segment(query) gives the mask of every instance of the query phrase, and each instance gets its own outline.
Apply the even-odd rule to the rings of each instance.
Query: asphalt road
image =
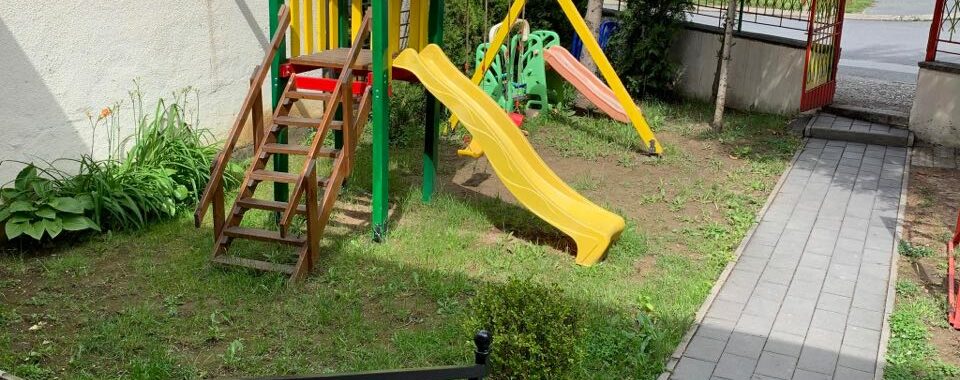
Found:
[[[839,76],[853,76],[897,83],[915,84],[918,71],[918,62],[924,58],[930,22],[898,21],[877,21],[847,20],[844,24],[843,35],[841,41],[841,55]]]

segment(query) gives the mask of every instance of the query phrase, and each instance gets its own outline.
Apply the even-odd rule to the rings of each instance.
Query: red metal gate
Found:
[[[936,61],[952,62],[957,63],[960,59],[960,0],[937,0],[931,25],[926,55],[925,60],[929,62]]]
[[[836,77],[840,53],[840,45],[845,6],[845,0],[811,0],[810,13],[807,34],[807,43],[801,102],[801,111],[818,108],[832,103],[836,88]]]

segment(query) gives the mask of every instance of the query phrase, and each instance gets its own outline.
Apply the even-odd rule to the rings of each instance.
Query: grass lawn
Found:
[[[223,376],[302,374],[469,363],[472,359],[472,332],[465,327],[471,301],[480,287],[516,278],[560,286],[564,301],[582,313],[585,334],[576,342],[585,359],[575,363],[570,378],[654,379],[692,321],[695,313],[800,143],[799,138],[785,131],[785,119],[774,116],[738,113],[730,115],[728,130],[716,135],[706,126],[713,109],[705,105],[646,104],[645,113],[665,146],[665,157],[657,160],[634,153],[640,142],[631,126],[588,116],[546,116],[530,121],[530,138],[549,166],[587,197],[628,218],[628,227],[602,264],[587,268],[574,265],[569,242],[561,233],[512,201],[485,161],[456,157],[459,136],[446,137],[442,143],[441,189],[431,205],[420,202],[419,178],[421,165],[418,125],[394,130],[395,138],[412,142],[392,149],[391,181],[392,211],[389,239],[384,245],[371,242],[366,208],[370,183],[369,135],[362,141],[354,173],[323,243],[326,250],[316,272],[300,285],[287,286],[284,276],[213,266],[208,261],[212,248],[211,225],[195,230],[188,215],[137,231],[106,234],[81,242],[25,252],[10,246],[0,258],[0,368],[26,378],[193,378]],[[290,252],[268,245],[234,245],[239,251],[288,261]],[[267,216],[251,217],[252,224],[269,224]]]
[[[946,243],[951,237],[955,227],[957,206],[960,202],[960,193],[956,190],[960,184],[960,178],[957,171],[914,166],[910,168],[910,176],[904,230],[904,238],[899,247],[898,280],[896,286],[896,306],[890,318],[891,336],[888,348],[885,379],[955,379],[960,376],[960,334],[947,324],[946,268]]]

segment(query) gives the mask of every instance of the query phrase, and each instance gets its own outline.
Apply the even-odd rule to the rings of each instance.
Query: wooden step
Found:
[[[244,208],[251,209],[266,210],[276,212],[284,212],[288,204],[287,202],[274,201],[250,198],[246,198],[237,201],[237,205]],[[305,205],[302,204],[297,206],[296,212],[299,214],[306,214],[307,210]]]
[[[263,146],[263,150],[268,153],[276,154],[308,155],[310,148],[309,146],[294,144],[286,144],[268,143]],[[326,148],[321,148],[321,149],[317,157],[322,157],[335,158],[339,150]]]
[[[281,125],[289,127],[312,128],[318,128],[322,122],[322,119],[287,116],[278,116],[274,118],[273,123],[277,125]],[[342,129],[342,121],[332,121],[330,127],[335,130],[339,130]]]
[[[225,255],[218,255],[211,260],[216,263],[228,265],[239,266],[264,271],[268,271],[285,273],[289,275],[294,273],[294,266],[290,265],[273,263],[259,260],[248,259]]]
[[[284,96],[288,98],[308,100],[329,101],[331,93],[327,92],[313,91],[294,91],[287,91]]]
[[[268,181],[284,183],[296,183],[300,175],[293,173],[279,172],[266,170],[260,169],[262,170],[254,170],[251,175],[251,180],[262,181]]]
[[[300,246],[305,243],[305,239],[293,236],[289,234],[285,237],[281,237],[279,231],[271,231],[259,229],[235,226],[233,226],[224,228],[223,234],[229,237],[249,239],[253,240],[278,243],[296,246]]]

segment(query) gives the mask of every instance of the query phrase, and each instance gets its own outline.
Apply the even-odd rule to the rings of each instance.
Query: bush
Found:
[[[467,323],[467,331],[488,330],[493,334],[492,354],[490,358],[493,375],[498,378],[521,379],[551,379],[571,377],[570,370],[579,363],[582,356],[579,341],[583,333],[581,325],[582,317],[574,306],[564,299],[562,290],[556,286],[545,286],[511,278],[506,285],[485,285],[472,301],[470,310],[473,314]]]
[[[620,16],[621,25],[611,38],[607,51],[614,67],[631,93],[637,97],[657,96],[662,97],[673,96],[678,67],[669,57],[669,52],[674,40],[683,27],[684,13],[690,3],[686,0],[626,0],[626,9]]]
[[[390,114],[390,144],[394,146],[405,147],[419,142],[423,137],[423,130],[425,106],[424,93],[421,86],[402,82],[392,82],[393,93],[391,97]]]

